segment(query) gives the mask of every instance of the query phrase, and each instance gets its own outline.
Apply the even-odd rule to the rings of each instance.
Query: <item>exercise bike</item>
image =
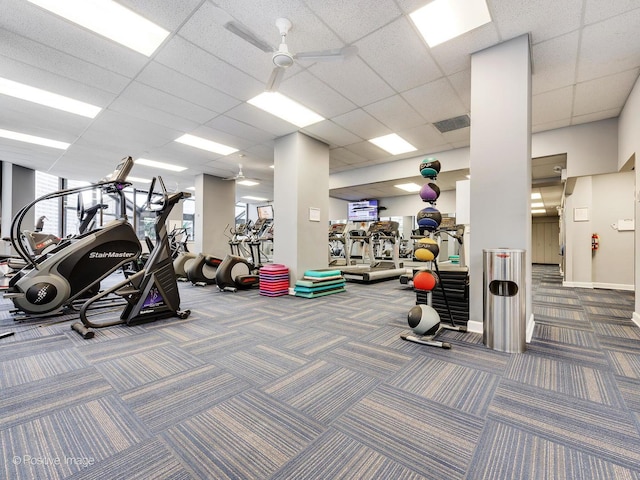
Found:
[[[141,254],[141,246],[133,228],[126,220],[126,209],[123,190],[128,184],[125,179],[133,166],[133,159],[127,156],[106,179],[93,185],[63,190],[42,196],[22,208],[13,219],[11,227],[11,237],[15,250],[27,265],[12,277],[4,297],[12,300],[16,309],[30,316],[51,315],[61,313],[70,306],[75,300],[87,295],[103,279],[122,266],[136,259]],[[91,190],[98,189],[120,196],[120,218],[110,222],[103,227],[62,241],[52,250],[46,254],[36,257],[29,251],[22,238],[20,225],[28,211],[38,202]]]
[[[190,310],[180,311],[180,299],[166,227],[166,221],[173,207],[184,198],[190,195],[184,192],[168,193],[160,176],[152,180],[145,207],[157,213],[154,221],[155,243],[142,269],[113,286],[99,293],[85,302],[79,310],[80,322],[73,323],[72,328],[85,338],[90,338],[94,335],[90,328],[100,328],[123,324],[132,326],[174,316],[184,320],[191,314]],[[102,321],[98,323],[89,319],[89,312],[93,304],[113,294],[126,300],[126,305],[119,319]],[[159,196],[154,192],[157,180],[162,191]]]

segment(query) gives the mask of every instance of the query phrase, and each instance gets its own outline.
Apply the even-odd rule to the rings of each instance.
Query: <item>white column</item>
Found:
[[[291,285],[304,274],[304,270],[327,268],[329,189],[329,146],[301,133],[296,132],[276,140],[274,154],[274,263],[284,264],[289,268]]]
[[[195,199],[195,217],[194,221],[195,231],[195,239],[194,243],[195,253],[203,253],[212,255],[222,258],[230,252],[228,241],[225,230],[229,225],[235,226],[235,182],[226,180],[206,174],[201,174],[196,176],[195,186],[196,190]]]
[[[483,321],[483,249],[503,247],[526,250],[526,313],[529,326],[532,327],[531,284],[531,215],[530,211],[531,171],[531,71],[530,48],[528,35],[524,35],[471,55],[471,74],[470,211],[471,238],[468,261],[470,270],[470,328],[477,331],[478,323]]]

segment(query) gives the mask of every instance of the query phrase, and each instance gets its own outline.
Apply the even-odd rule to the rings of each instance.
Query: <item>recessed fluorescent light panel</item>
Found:
[[[542,208],[544,207],[544,203],[542,202],[536,202],[531,204],[531,208]]]
[[[395,187],[403,190],[409,192],[416,192],[420,191],[422,187],[419,185],[415,183],[405,183],[407,184],[402,184],[394,185]]]
[[[111,0],[28,0],[28,1],[114,41],[145,55],[150,56],[167,37],[169,32],[116,2]]]
[[[93,105],[27,85],[0,77],[0,93],[6,95],[50,107],[90,118],[94,118],[101,110],[101,108]]]
[[[222,155],[228,155],[237,152],[238,149],[212,141],[203,138],[188,134],[187,133],[174,141],[185,144],[190,146]]]
[[[250,200],[259,201],[267,201],[268,199],[266,198],[250,196],[243,196],[242,198]]]
[[[544,209],[532,209],[531,212],[533,214],[546,213],[546,210]]]
[[[491,18],[485,0],[434,0],[423,7],[410,14],[410,17],[429,46],[433,47],[490,22]]]
[[[138,177],[127,176],[127,178],[126,180],[130,182],[145,183],[151,183],[151,179],[149,179]]]
[[[0,129],[0,137],[23,142],[45,146],[63,150],[65,150],[71,145],[68,143],[62,142],[41,137]]]
[[[241,185],[248,186],[254,186],[259,184],[260,183],[255,181],[249,180],[237,180],[236,183]]]
[[[143,158],[138,158],[140,159],[135,160],[135,163],[141,165],[162,169],[172,171],[179,172],[183,171],[187,169],[186,167],[178,166],[171,164],[166,163],[147,159]]]
[[[534,200],[538,200],[542,198],[541,193],[537,192],[533,192],[532,194],[531,192],[531,199]]]
[[[396,155],[413,151],[417,150],[414,146],[409,143],[396,134],[391,134],[371,139],[368,141],[374,144],[391,154]]]
[[[249,100],[248,103],[301,128],[324,120],[324,118],[300,104],[277,92],[264,92]]]

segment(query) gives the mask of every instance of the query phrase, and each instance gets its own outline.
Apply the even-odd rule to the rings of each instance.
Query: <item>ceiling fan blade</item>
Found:
[[[268,53],[276,51],[274,47],[258,37],[245,26],[237,22],[233,21],[228,21],[224,26],[227,30],[231,32],[265,52],[269,52]]]
[[[296,59],[304,61],[325,61],[344,60],[357,54],[358,50],[358,46],[347,46],[339,49],[333,49],[321,51],[307,52],[300,52],[295,55]]]
[[[284,68],[277,67],[274,68],[268,81],[265,88],[266,92],[273,92],[277,91],[282,80],[285,72]]]

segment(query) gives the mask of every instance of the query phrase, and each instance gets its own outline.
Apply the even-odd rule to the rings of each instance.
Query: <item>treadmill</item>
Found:
[[[399,259],[399,247],[400,243],[399,228],[399,223],[394,221],[375,221],[370,224],[365,236],[361,237],[365,242],[371,264],[340,267],[341,274],[346,280],[364,283],[369,283],[377,281],[395,279],[406,273],[406,268],[403,268],[403,264]],[[380,255],[376,258],[375,251],[377,246],[383,246],[387,243],[392,244],[391,255]]]

